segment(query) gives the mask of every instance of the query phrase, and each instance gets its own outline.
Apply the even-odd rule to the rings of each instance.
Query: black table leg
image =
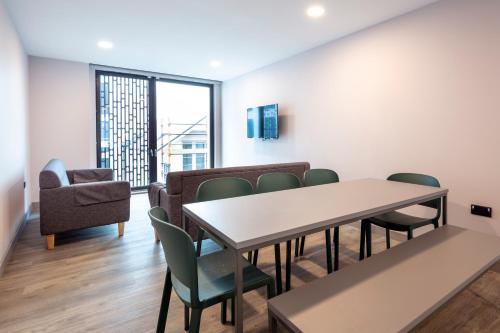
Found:
[[[332,273],[333,272],[332,261],[331,240],[331,234],[330,229],[326,229],[325,232],[326,252],[327,266],[327,270],[328,274]]]

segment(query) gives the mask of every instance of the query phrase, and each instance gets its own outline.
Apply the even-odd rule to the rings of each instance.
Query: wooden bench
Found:
[[[439,307],[469,284],[491,266],[500,259],[500,238],[447,225],[406,242],[335,273],[314,281],[306,285],[269,300],[269,316],[271,332],[276,332],[277,320],[292,332],[318,333],[327,332],[406,332],[414,327]]]

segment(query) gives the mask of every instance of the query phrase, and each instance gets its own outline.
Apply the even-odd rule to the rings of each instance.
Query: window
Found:
[[[192,170],[192,154],[183,154],[183,171],[187,171]]]
[[[203,153],[197,153],[196,156],[196,169],[198,170],[206,168],[205,161],[205,154]]]
[[[183,143],[182,146],[183,149],[192,149],[192,143]]]
[[[205,143],[201,142],[197,142],[195,146],[197,149],[204,149],[205,147]]]

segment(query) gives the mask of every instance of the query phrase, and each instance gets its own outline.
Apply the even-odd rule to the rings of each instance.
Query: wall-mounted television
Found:
[[[261,106],[247,109],[247,137],[250,138],[275,139],[279,138],[278,113],[278,104],[273,104],[271,105]]]

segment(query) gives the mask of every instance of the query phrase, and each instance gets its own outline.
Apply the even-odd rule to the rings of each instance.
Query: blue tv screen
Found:
[[[278,104],[273,104],[271,105],[261,106],[247,109],[247,137],[250,138],[277,139],[279,137],[278,116]]]

